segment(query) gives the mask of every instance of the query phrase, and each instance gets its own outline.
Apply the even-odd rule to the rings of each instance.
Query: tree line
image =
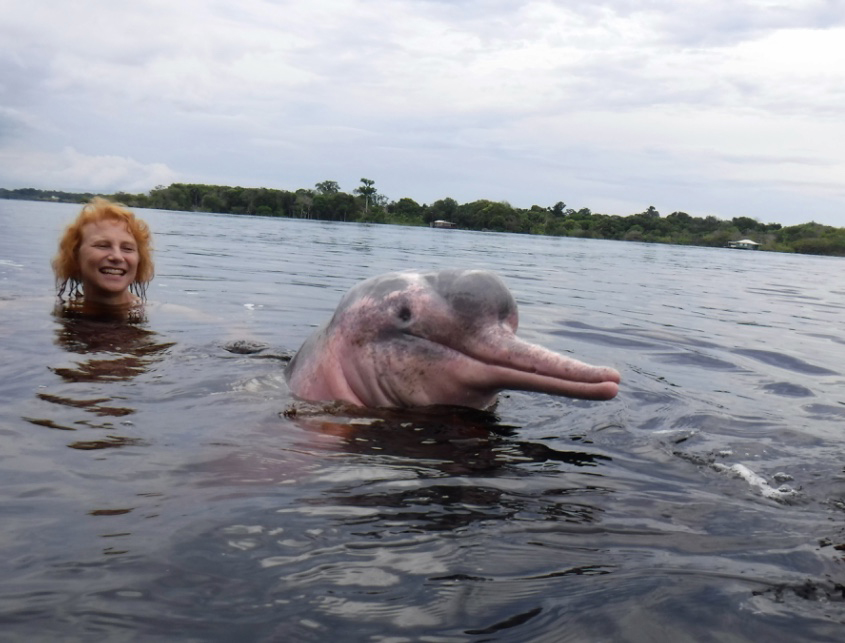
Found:
[[[663,216],[651,205],[642,212],[625,216],[594,213],[589,208],[573,209],[560,201],[551,206],[534,205],[526,209],[513,207],[506,202],[484,199],[462,204],[448,197],[424,205],[406,197],[393,202],[378,192],[373,180],[362,178],[360,184],[351,193],[343,192],[336,181],[328,180],[316,184],[313,189],[286,190],[178,183],[154,188],[147,193],[135,194],[120,192],[104,196],[131,207],[183,211],[300,218],[338,221],[380,223],[424,226],[438,220],[452,221],[456,228],[514,233],[721,247],[732,241],[748,238],[760,244],[762,250],[845,256],[845,230],[812,222],[785,227],[775,223],[765,224],[745,215],[726,220],[713,216],[695,217],[681,211]],[[0,188],[0,198],[70,202],[84,202],[96,195],[29,188],[8,190]]]

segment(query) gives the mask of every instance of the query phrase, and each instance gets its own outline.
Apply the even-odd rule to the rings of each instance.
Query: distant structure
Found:
[[[748,239],[744,239],[730,242],[727,247],[736,249],[757,250],[759,249],[760,244],[752,240]]]
[[[452,222],[444,220],[436,220],[430,223],[430,227],[435,228],[455,228],[456,224]]]

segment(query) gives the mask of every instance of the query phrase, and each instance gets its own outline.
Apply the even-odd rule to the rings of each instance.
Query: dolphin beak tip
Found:
[[[618,379],[614,382],[612,381],[608,383],[607,391],[608,395],[607,399],[613,399],[618,394],[619,390],[619,384]]]
[[[596,399],[601,400],[609,400],[615,398],[619,391],[619,386],[621,379],[619,372],[614,369],[609,368],[604,378],[598,385],[596,392]]]

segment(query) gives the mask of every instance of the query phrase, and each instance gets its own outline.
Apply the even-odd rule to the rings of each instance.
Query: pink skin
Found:
[[[82,240],[77,253],[77,258],[86,302],[113,305],[122,305],[134,303],[137,298],[128,290],[136,277],[139,258],[135,239],[123,223],[115,220],[105,219],[100,221],[85,224],[82,228]]]
[[[441,273],[402,273],[373,278],[355,287],[343,298],[332,320],[307,340],[286,371],[292,393],[309,401],[342,401],[364,407],[409,407],[433,405],[454,405],[484,409],[494,404],[500,390],[517,389],[594,400],[609,400],[617,394],[620,374],[612,368],[592,366],[519,339],[515,334],[518,320],[515,301],[499,278],[484,271],[445,271]]]

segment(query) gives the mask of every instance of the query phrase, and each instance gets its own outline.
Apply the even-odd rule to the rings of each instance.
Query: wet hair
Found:
[[[154,265],[152,259],[151,232],[146,223],[123,206],[103,198],[95,197],[83,207],[76,219],[67,227],[59,241],[58,253],[51,262],[56,280],[57,294],[60,299],[79,297],[82,293],[81,272],[78,259],[78,252],[83,239],[82,229],[86,224],[109,220],[123,223],[136,242],[138,254],[138,263],[135,281],[130,286],[130,290],[144,301],[147,287],[154,277]]]

